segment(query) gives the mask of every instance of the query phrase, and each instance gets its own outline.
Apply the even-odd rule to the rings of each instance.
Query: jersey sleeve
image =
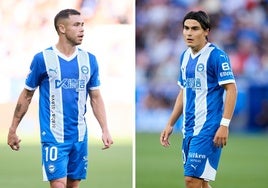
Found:
[[[96,89],[100,86],[99,69],[98,63],[96,57],[94,55],[90,54],[89,53],[90,64],[91,76],[89,81],[87,85],[87,90],[92,90]]]
[[[183,57],[185,53],[185,52],[181,55],[179,63],[179,73],[177,83],[181,88],[185,87],[183,85],[182,70],[182,63]]]
[[[25,88],[29,90],[35,90],[40,84],[42,79],[42,75],[46,72],[43,60],[42,53],[39,53],[35,55],[32,61],[30,66],[30,70],[26,79],[25,84]]]
[[[215,61],[216,71],[217,77],[219,85],[222,85],[230,83],[235,83],[235,80],[233,72],[231,66],[230,60],[227,54],[222,51],[219,50],[215,55],[216,57],[215,56],[216,63]]]

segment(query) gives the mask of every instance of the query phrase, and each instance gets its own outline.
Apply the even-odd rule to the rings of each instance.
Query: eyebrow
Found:
[[[184,28],[188,29],[192,28],[191,29],[197,30],[195,29],[200,29],[202,27],[200,26],[195,26],[189,27],[191,26],[184,25]]]

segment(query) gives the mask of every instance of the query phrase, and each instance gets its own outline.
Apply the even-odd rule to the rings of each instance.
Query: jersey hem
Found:
[[[26,85],[25,84],[25,89],[32,91],[36,90],[37,87],[33,88]]]

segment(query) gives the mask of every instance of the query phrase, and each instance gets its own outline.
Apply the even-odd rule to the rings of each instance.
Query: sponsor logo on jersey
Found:
[[[228,62],[226,62],[222,63],[221,67],[222,65],[222,70],[226,71],[230,70],[230,67]]]
[[[200,78],[186,78],[188,79],[184,79],[183,82],[183,86],[186,88],[190,88],[194,90],[200,90],[201,88],[201,82]]]
[[[188,155],[189,158],[204,159],[206,158],[206,155],[205,154],[201,154],[194,152],[190,152]]]
[[[225,72],[220,72],[220,77],[228,77],[226,76],[230,77],[229,76],[233,77],[233,72],[232,71],[229,71]]]
[[[51,101],[50,105],[51,117],[50,116],[51,120],[50,119],[51,123],[52,128],[56,128],[56,115],[55,110],[56,108],[55,95],[51,95]]]
[[[206,159],[208,157],[204,154],[200,154],[195,152],[190,152],[188,155],[188,157],[191,162],[196,162],[194,163],[198,162],[196,163],[201,163],[202,159]]]
[[[79,89],[77,90],[84,89],[86,86],[86,80],[72,79],[65,78],[61,80],[55,80],[55,87],[56,89],[60,88],[67,89]]]

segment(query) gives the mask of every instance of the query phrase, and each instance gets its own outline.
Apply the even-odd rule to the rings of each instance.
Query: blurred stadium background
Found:
[[[9,1],[1,1],[0,6],[0,18],[2,22],[0,37],[0,83],[4,90],[0,93],[1,115],[0,121],[2,129],[6,129],[10,124],[11,119],[16,101],[24,85],[25,78],[29,70],[29,66],[34,54],[51,45],[55,44],[58,38],[54,28],[53,21],[54,17],[58,11],[64,8],[75,8],[81,11],[85,18],[85,35],[83,43],[81,47],[95,54],[99,62],[102,85],[102,93],[106,102],[108,118],[111,130],[113,134],[123,137],[131,137],[134,124],[132,112],[134,108],[134,81],[135,77],[134,72],[135,64],[134,41],[134,1],[128,0],[122,2],[118,0],[70,0],[66,1],[62,0],[38,0],[34,1],[24,0],[11,0]],[[36,93],[30,111],[26,116],[20,129],[22,134],[26,133],[30,135],[38,129],[36,105],[38,101],[38,93]],[[96,136],[94,128],[100,130],[98,126],[90,126],[90,127]],[[93,117],[87,118],[90,125]],[[124,116],[120,115],[124,111]],[[7,132],[4,130],[0,134]]]
[[[85,19],[85,36],[81,47],[95,54],[99,63],[102,86],[101,91],[106,105],[109,127],[115,143],[113,150],[102,153],[99,151],[102,145],[101,138],[101,131],[89,107],[87,115],[87,121],[89,128],[90,143],[93,151],[91,156],[96,165],[89,174],[95,183],[89,185],[95,187],[103,187],[119,185],[121,188],[131,187],[132,161],[132,141],[135,128],[135,92],[135,47],[134,0],[126,0],[122,1],[118,0],[9,0],[7,1],[0,1],[0,18],[1,22],[0,43],[0,84],[3,90],[0,94],[0,163],[7,166],[1,165],[0,187],[7,187],[12,188],[19,184],[23,187],[41,187],[41,185],[29,184],[33,182],[41,182],[41,175],[40,152],[38,147],[34,146],[39,144],[38,103],[38,91],[36,92],[28,112],[25,116],[18,130],[18,134],[22,140],[22,151],[18,153],[10,151],[6,144],[7,130],[10,125],[15,106],[19,95],[24,86],[24,81],[29,69],[30,63],[34,54],[56,43],[58,38],[53,23],[54,16],[62,9],[67,8],[74,8],[81,11]],[[21,170],[33,165],[39,167],[40,172],[35,171],[29,172],[26,177],[21,174]],[[116,168],[118,173],[114,172],[114,176],[109,175],[113,180],[108,180],[104,182],[100,177],[106,178],[104,172],[111,173],[111,171]],[[20,165],[9,160],[16,159],[16,156],[21,157],[20,161],[26,162]],[[29,156],[31,152],[36,154],[30,156],[36,160],[27,160],[23,155]],[[9,181],[12,176],[13,182]],[[33,180],[31,177],[39,178]],[[41,184],[46,187],[48,184]],[[33,147],[38,150],[30,149]],[[124,181],[120,180],[123,176]],[[110,164],[112,160],[114,164]]]
[[[158,132],[163,128],[170,113],[179,88],[176,84],[178,69],[178,57],[185,48],[181,35],[181,21],[186,12],[191,9],[204,9],[210,14],[213,26],[209,39],[229,53],[236,77],[239,94],[231,129],[231,134],[250,133],[267,133],[268,91],[268,50],[267,46],[268,34],[268,0],[135,0],[136,8],[133,7],[134,0],[25,0],[0,1],[0,18],[1,22],[0,43],[0,83],[4,91],[0,92],[0,146],[1,152],[0,187],[16,188],[18,184],[22,187],[30,187],[28,182],[35,178],[36,188],[48,185],[41,182],[41,171],[39,164],[38,147],[32,145],[39,144],[39,132],[37,111],[38,97],[37,93],[19,129],[19,136],[30,146],[25,148],[23,153],[12,153],[6,145],[6,136],[18,95],[23,87],[25,78],[33,55],[44,48],[56,43],[57,37],[53,24],[53,19],[56,13],[61,9],[70,7],[79,9],[85,16],[86,21],[85,36],[82,47],[96,54],[101,67],[102,91],[106,106],[110,128],[115,140],[120,146],[115,144],[115,149],[108,152],[107,156],[99,151],[100,143],[100,130],[89,109],[87,120],[93,144],[92,156],[96,163],[102,163],[101,169],[97,164],[90,173],[93,179],[93,187],[112,187],[125,188],[130,186],[132,152],[136,152],[131,147],[135,138],[133,134],[136,129],[137,170],[136,174],[138,179],[137,187],[141,188],[160,187],[167,186],[162,182],[168,182],[163,175],[166,171],[170,177],[181,175],[181,169],[177,170],[179,148],[167,152],[159,147]],[[260,155],[267,159],[267,150],[261,150],[267,142],[267,134],[254,136],[253,140],[245,134],[241,136],[231,137],[231,143],[225,158],[221,167],[232,175],[227,174],[227,178],[219,178],[220,186],[222,182],[239,178],[237,182],[246,180],[261,181],[265,180],[268,167],[259,160]],[[255,166],[260,172],[257,179],[247,178],[255,174],[250,170]],[[108,172],[113,180],[102,181],[101,177],[104,171]],[[37,168],[28,173],[22,170],[37,164]],[[113,163],[111,170],[105,167],[116,159],[120,162]],[[237,170],[244,173],[243,177],[237,177]],[[169,165],[168,172],[159,164]],[[180,130],[180,121],[177,122],[176,131]],[[172,142],[179,142],[178,137],[174,136]],[[136,55],[135,50],[135,28],[136,30]],[[16,162],[19,157],[24,163]],[[246,152],[254,146],[253,152]],[[136,13],[136,24],[133,18]],[[245,163],[252,164],[248,168]],[[108,155],[112,157],[107,162]],[[241,165],[240,159],[245,159]],[[262,183],[259,187],[266,187]],[[11,176],[13,181],[8,181]],[[178,186],[178,181],[173,183]],[[258,148],[259,143],[263,144]],[[248,183],[248,188],[252,186]],[[258,162],[257,166],[253,165]]]
[[[238,97],[233,119],[230,126],[230,135],[228,146],[224,149],[216,182],[212,183],[212,187],[223,188],[227,187],[246,188],[254,187],[265,188],[268,169],[266,161],[268,154],[267,146],[268,140],[268,50],[268,0],[136,0],[136,184],[138,188],[184,187],[181,153],[181,118],[176,124],[174,134],[171,138],[171,146],[168,150],[159,145],[159,132],[164,128],[172,110],[179,89],[177,82],[180,55],[186,47],[182,37],[182,20],[187,11],[203,9],[211,16],[212,28],[208,39],[223,49],[229,54],[237,83],[238,91]]]
[[[177,85],[178,69],[179,64],[178,59],[185,48],[182,36],[182,19],[188,10],[203,9],[211,16],[212,29],[208,39],[223,49],[229,54],[236,79],[239,93],[231,128],[232,131],[245,132],[264,132],[268,130],[268,81],[267,77],[268,73],[268,1],[266,0],[157,0],[136,0],[136,104],[137,108],[136,121],[136,128],[138,132],[148,131],[152,132],[161,130],[165,124],[172,108],[179,89]]]

